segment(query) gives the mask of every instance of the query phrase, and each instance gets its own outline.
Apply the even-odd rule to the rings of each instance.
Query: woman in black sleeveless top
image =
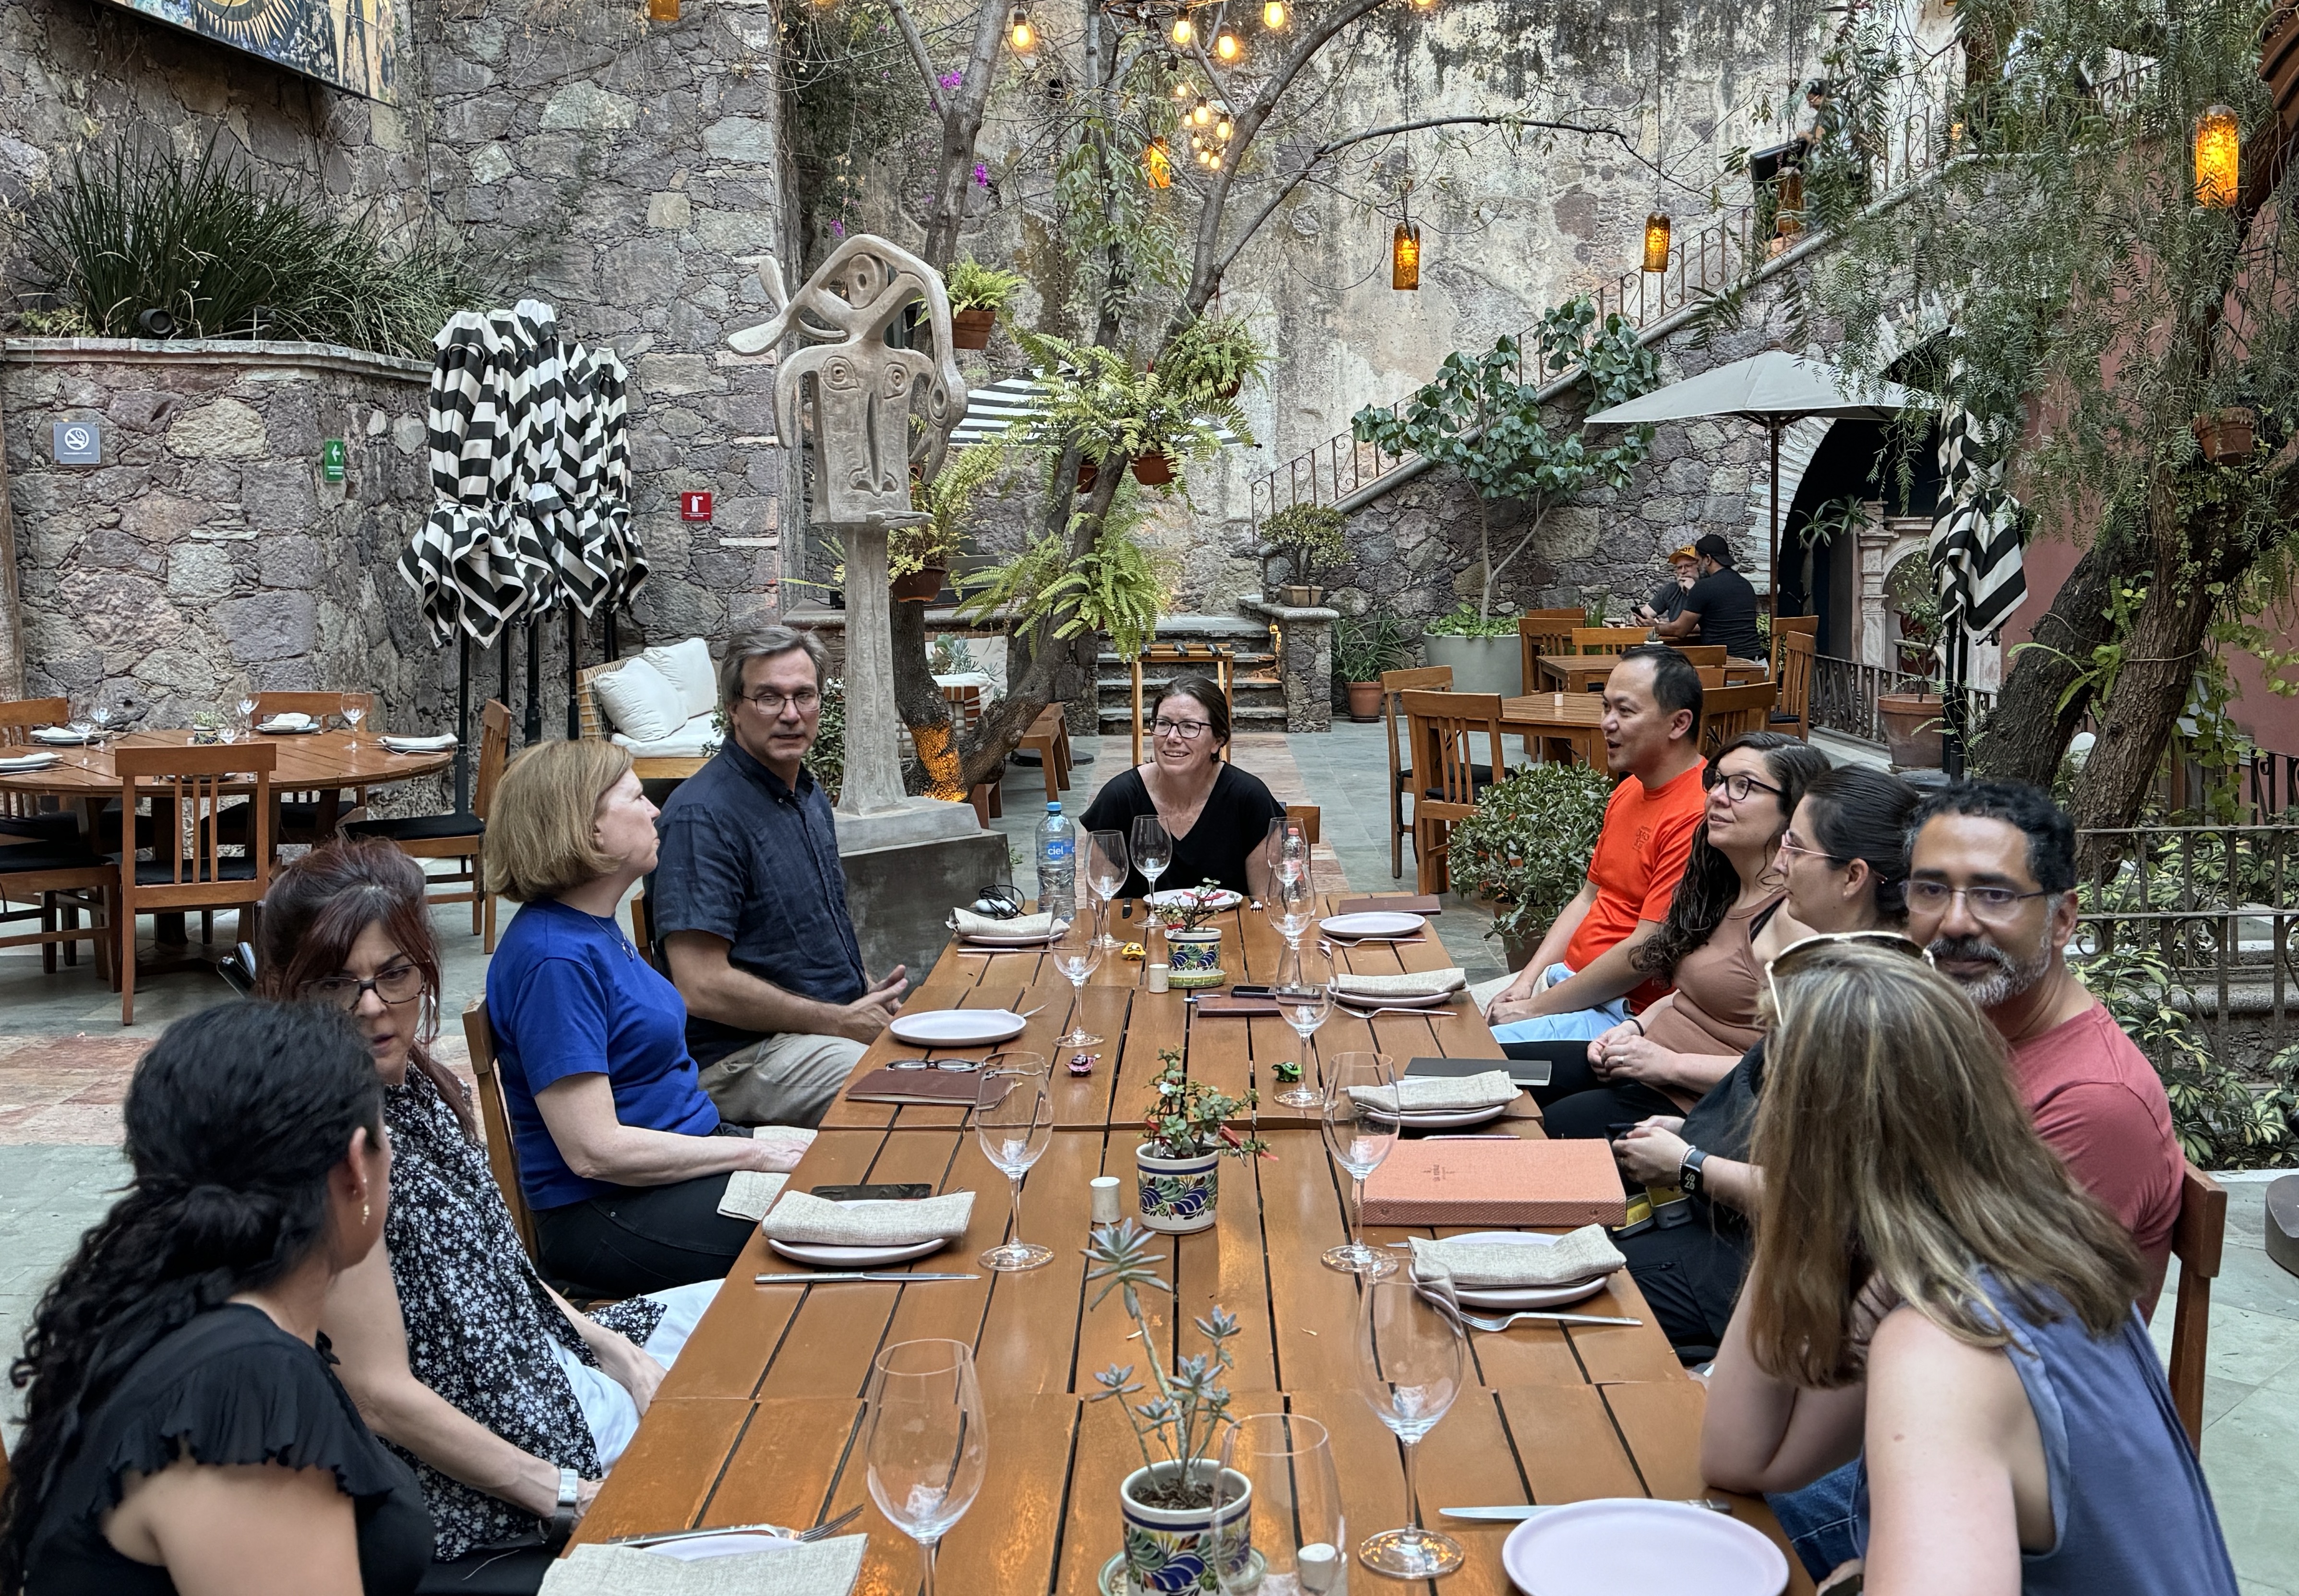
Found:
[[[334,1374],[318,1322],[330,1282],[377,1245],[389,1197],[389,1157],[378,1082],[360,1038],[341,1015],[316,1008],[247,1002],[212,1009],[172,1026],[138,1064],[122,1111],[134,1181],[45,1294],[12,1378],[29,1389],[25,1427],[0,1514],[0,1594],[43,1596],[402,1596],[414,1589],[431,1557],[432,1530],[412,1474],[369,1434]]]

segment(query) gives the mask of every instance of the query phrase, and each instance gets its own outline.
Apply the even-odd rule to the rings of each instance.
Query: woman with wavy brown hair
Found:
[[[1867,1592],[2107,1596],[2144,1591],[2235,1596],[2236,1583],[2212,1502],[2135,1302],[2144,1275],[2129,1236],[2038,1137],[2013,1084],[1998,1037],[1955,984],[1931,970],[1913,944],[1813,940],[1772,964],[1777,1011],[1754,1150],[1766,1174],[1753,1267],[1712,1373],[1703,1438],[1704,1477],[1726,1490],[1793,1490],[1861,1457],[1858,1534]]]

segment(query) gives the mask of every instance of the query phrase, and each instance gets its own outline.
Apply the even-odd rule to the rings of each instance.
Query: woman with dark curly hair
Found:
[[[332,1370],[320,1316],[333,1282],[375,1250],[389,1209],[391,1158],[378,1083],[357,1034],[342,1018],[307,1007],[252,1002],[214,1008],[171,1025],[137,1064],[122,1110],[130,1185],[44,1294],[11,1380],[29,1392],[13,1473],[0,1508],[0,1592],[62,1596],[397,1596],[414,1590],[431,1558],[431,1527],[413,1475],[371,1435]]]

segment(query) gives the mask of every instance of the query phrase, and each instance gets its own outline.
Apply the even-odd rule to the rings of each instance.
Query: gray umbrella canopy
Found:
[[[1693,376],[1589,416],[1587,426],[1622,426],[1730,416],[1764,426],[1771,443],[1772,525],[1767,570],[1768,583],[1776,570],[1780,529],[1780,438],[1784,428],[1805,418],[1884,420],[1916,401],[1900,385],[1868,379],[1787,351],[1773,350]]]

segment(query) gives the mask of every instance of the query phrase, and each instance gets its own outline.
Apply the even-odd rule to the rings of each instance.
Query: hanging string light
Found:
[[[1169,188],[1172,181],[1170,158],[1166,140],[1161,138],[1152,140],[1145,148],[1143,157],[1145,179],[1150,188],[1161,190]]]
[[[1671,219],[1665,212],[1649,213],[1644,229],[1642,269],[1649,274],[1665,270],[1668,261],[1671,240]]]
[[[1216,138],[1224,144],[1231,138],[1233,129],[1232,123],[1225,111],[1216,122],[1214,131]]]
[[[1232,29],[1224,27],[1216,36],[1214,50],[1216,58],[1225,64],[1233,64],[1241,57],[1243,51],[1242,41]]]
[[[2195,197],[2197,204],[2211,208],[2232,208],[2237,197],[2240,170],[2240,133],[2234,110],[2223,104],[2215,104],[2205,110],[2195,124],[2194,137]]]
[[[649,0],[648,12],[649,21],[656,22],[677,21],[680,18],[680,0]]]
[[[1262,12],[1264,26],[1274,31],[1283,31],[1290,24],[1290,15],[1288,8],[1282,0],[1266,0]]]
[[[1038,42],[1038,36],[1025,7],[1018,4],[1012,9],[1009,18],[1008,37],[1010,47],[1018,54],[1028,54],[1033,51]]]
[[[1181,12],[1176,14],[1171,28],[1170,37],[1174,45],[1183,47],[1190,45],[1194,38],[1194,27],[1187,12]]]
[[[1208,100],[1201,95],[1196,102],[1190,113],[1190,121],[1200,128],[1208,126],[1213,119],[1213,111]]]

